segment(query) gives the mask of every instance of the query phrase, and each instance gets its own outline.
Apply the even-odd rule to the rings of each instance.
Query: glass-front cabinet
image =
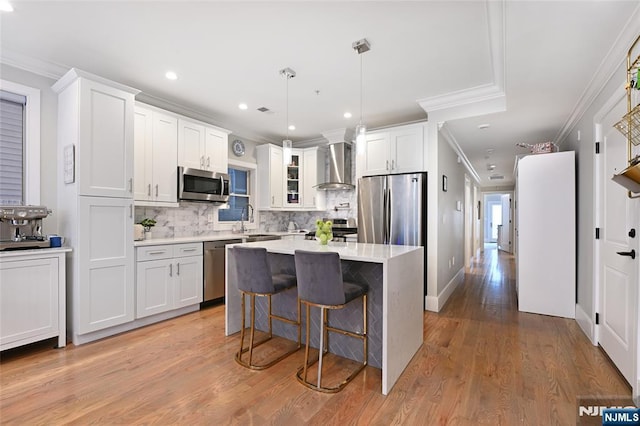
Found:
[[[293,150],[290,163],[286,164],[285,191],[286,197],[285,202],[285,206],[298,206],[301,204],[300,195],[300,191],[301,187],[300,183],[301,161],[301,153]]]

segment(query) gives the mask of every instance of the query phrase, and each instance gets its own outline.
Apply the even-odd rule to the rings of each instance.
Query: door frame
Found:
[[[593,345],[598,345],[600,338],[600,326],[595,323],[595,313],[602,311],[602,301],[600,297],[600,292],[602,284],[600,277],[600,271],[603,261],[603,252],[601,246],[601,240],[593,238],[593,295],[593,310],[590,314],[593,327],[591,338]],[[602,184],[604,171],[603,156],[593,154],[593,169],[594,199],[593,197],[594,228],[602,227],[602,222],[604,214],[603,191]],[[611,110],[620,102],[626,102],[626,92],[623,84],[620,84],[610,97],[595,115],[593,121],[595,142],[603,143],[603,126],[602,122]],[[635,357],[634,370],[632,374],[632,396],[636,404],[640,403],[640,360],[638,359],[640,339],[640,310],[637,310],[635,321],[637,322],[634,346]],[[640,262],[638,262],[637,276],[640,277]],[[638,306],[640,306],[640,291],[638,291]]]

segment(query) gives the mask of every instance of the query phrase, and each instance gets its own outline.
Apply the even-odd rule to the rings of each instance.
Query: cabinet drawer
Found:
[[[136,261],[144,261],[160,259],[165,259],[174,257],[173,245],[160,245],[156,246],[137,247],[136,256]]]
[[[179,257],[203,255],[203,243],[188,243],[186,244],[177,244],[173,246],[173,257]]]

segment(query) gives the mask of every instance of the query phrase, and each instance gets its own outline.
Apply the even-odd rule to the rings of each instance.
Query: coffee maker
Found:
[[[42,219],[47,217],[52,212],[44,206],[6,206],[0,206],[0,250],[12,250],[50,247],[50,243],[42,233]]]

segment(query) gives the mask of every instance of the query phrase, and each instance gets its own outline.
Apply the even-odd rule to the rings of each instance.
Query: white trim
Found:
[[[40,158],[41,140],[40,129],[41,123],[40,110],[40,91],[41,90],[5,80],[0,80],[0,89],[26,96],[25,113],[25,173],[23,185],[24,197],[25,204],[40,205]]]
[[[249,170],[249,185],[250,189],[249,194],[249,203],[253,206],[255,206],[256,193],[257,189],[257,165],[258,164],[235,159],[228,159],[228,167],[243,169]],[[234,231],[239,232],[237,221],[219,221],[218,216],[218,211],[220,207],[216,207],[213,214],[214,216],[213,226],[216,231]],[[253,216],[255,220],[251,223],[245,223],[245,230],[254,230],[258,229],[260,221],[259,211],[254,207]]]
[[[575,304],[575,319],[579,326],[589,339],[594,346],[598,343],[595,333],[595,327],[594,323],[590,317],[582,308],[579,304]]]
[[[445,122],[444,124],[440,129],[440,133],[451,147],[461,159],[462,163],[476,183],[480,184],[481,182],[480,177],[459,145],[455,137],[448,129]]]
[[[20,69],[55,80],[57,80],[61,77],[68,71],[70,67],[54,63],[31,57],[4,47],[0,51],[0,63],[6,64],[13,67]]]
[[[452,294],[460,284],[464,282],[465,270],[462,266],[459,271],[455,275],[438,295],[437,297],[433,296],[427,296],[425,301],[426,305],[426,310],[435,312],[439,312],[446,303]]]
[[[574,107],[572,112],[567,120],[554,139],[558,145],[561,145],[603,89],[608,81],[610,81],[619,66],[623,64],[629,48],[638,35],[637,29],[640,28],[640,6],[639,4],[623,27],[608,53],[603,59],[593,74],[591,81],[586,85],[583,93]]]

